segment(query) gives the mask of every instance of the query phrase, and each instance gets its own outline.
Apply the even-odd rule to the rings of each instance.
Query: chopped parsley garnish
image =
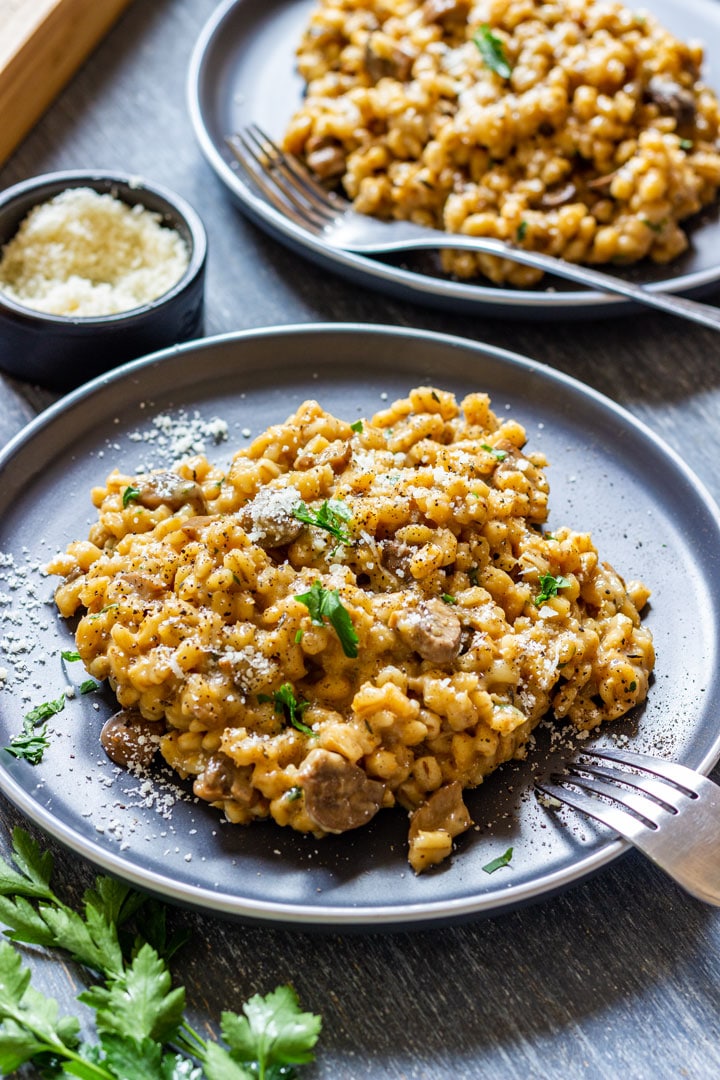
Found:
[[[132,486],[129,486],[124,489],[122,496],[122,502],[123,508],[127,508],[130,502],[137,501],[140,497],[140,490]]]
[[[97,612],[93,613],[88,616],[91,620],[97,619],[101,615],[105,613],[110,610],[118,608],[119,604],[116,602],[106,605]]]
[[[557,596],[560,589],[567,587],[570,583],[569,579],[563,576],[556,577],[549,573],[547,573],[539,577],[540,592],[535,600],[535,605],[539,606],[551,598]]]
[[[3,748],[17,759],[25,760],[33,765],[40,764],[45,751],[50,745],[47,735],[47,720],[52,716],[62,711],[65,705],[65,695],[63,692],[59,698],[45,702],[35,707],[26,714],[23,721],[23,728],[22,732],[13,737],[9,745]]]
[[[285,794],[286,800],[290,802],[295,801],[302,796],[302,788],[298,785],[293,785]]]
[[[490,444],[482,443],[481,448],[492,455],[497,461],[501,462],[505,460],[508,455],[507,451],[493,447]]]
[[[468,569],[468,577],[470,581],[473,586],[479,586],[479,580],[478,575],[479,569],[476,565]]]
[[[47,719],[63,710],[65,703],[65,695],[63,693],[56,699],[45,702],[35,707],[25,715],[25,721],[31,724],[37,724]]]
[[[364,430],[363,420],[357,420],[350,425],[352,431],[356,433],[362,433]]]
[[[304,631],[302,627],[299,627],[296,632],[294,638],[295,643],[300,643],[304,635]]]
[[[219,1040],[203,1025],[201,1035],[185,1016],[186,994],[184,986],[175,984],[168,961],[190,936],[183,931],[169,933],[164,906],[109,877],[98,876],[76,909],[57,897],[51,886],[53,860],[22,829],[14,829],[12,863],[0,859],[0,892],[3,922],[11,939],[0,944],[0,1069],[5,1076],[32,1062],[35,1075],[71,1075],[89,1080],[119,1080],[130,1077],[146,1080],[253,1080],[298,1076],[297,1068],[314,1060],[313,1051],[321,1029],[321,1017],[301,1010],[296,992],[284,984],[264,996],[253,995],[238,1012],[222,1011]],[[30,985],[31,975],[15,943],[27,943],[45,950],[58,950],[64,968],[69,960],[94,973],[77,999],[92,1010],[96,1037],[90,1042],[76,1017],[60,1015],[57,1002]]]
[[[510,865],[513,853],[513,848],[509,847],[503,854],[483,866],[482,868],[486,873],[491,874],[503,867]]]
[[[117,602],[114,602],[104,606],[100,611],[90,615],[89,617],[92,621],[108,611],[113,609],[117,609],[119,605]]]
[[[291,683],[283,683],[278,690],[273,693],[272,698],[265,695],[258,695],[258,701],[273,701],[276,713],[283,716],[295,729],[311,737],[316,737],[316,733],[308,726],[302,722],[302,717],[310,703],[306,701],[298,701],[295,697]]]
[[[505,56],[503,42],[492,32],[487,24],[483,24],[475,34],[473,40],[479,51],[485,65],[505,80],[509,78],[512,70]]]
[[[681,138],[679,141],[679,145],[681,149],[687,151],[692,149],[694,145],[693,140],[685,138]]]
[[[91,693],[99,688],[99,684],[92,678],[89,678],[81,683],[79,687],[80,694],[84,694]]]
[[[452,605],[457,604],[457,598],[451,594],[447,593],[442,593],[441,596],[442,600],[447,604]]]
[[[667,219],[662,219],[658,222],[653,222],[646,218],[641,218],[642,223],[651,230],[656,233],[661,233],[667,224]]]
[[[522,220],[519,224],[516,231],[516,238],[517,242],[521,242],[525,239],[527,232],[528,224],[526,220]]]
[[[312,621],[315,625],[324,625],[324,619],[328,620],[335,630],[345,655],[350,658],[356,658],[358,654],[357,646],[359,639],[347,610],[341,602],[338,589],[326,590],[318,579],[307,593],[295,596],[296,600],[307,607]]]
[[[350,508],[339,499],[325,500],[317,511],[308,509],[304,502],[300,502],[292,511],[293,516],[301,522],[327,531],[343,544],[350,547],[353,542],[345,523],[351,521],[352,515]]]
[[[79,652],[75,651],[61,651],[61,658],[66,661],[71,662],[79,661],[81,658]]]

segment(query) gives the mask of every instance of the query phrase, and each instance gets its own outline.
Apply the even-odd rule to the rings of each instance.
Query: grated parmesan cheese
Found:
[[[3,248],[0,260],[0,289],[17,302],[36,310],[56,315],[90,317],[120,313],[148,303],[168,291],[180,278],[190,262],[187,246],[176,230],[163,226],[159,215],[138,204],[132,207],[111,195],[99,193],[89,188],[71,188],[31,210],[10,242]]]

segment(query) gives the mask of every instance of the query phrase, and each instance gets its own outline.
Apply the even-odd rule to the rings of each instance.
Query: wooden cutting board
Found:
[[[0,165],[5,160],[41,115],[131,0],[0,0]]]

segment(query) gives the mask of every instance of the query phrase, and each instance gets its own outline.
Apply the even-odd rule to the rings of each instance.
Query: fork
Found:
[[[687,767],[654,757],[621,750],[595,749],[581,754],[565,766],[563,774],[552,774],[548,782],[535,784],[542,804],[552,806],[556,801],[592,817],[615,831],[642,851],[694,896],[708,903],[720,906],[720,786]]]
[[[383,254],[420,249],[463,249],[491,255],[521,263],[606,293],[617,294],[714,329],[720,329],[720,309],[676,295],[652,292],[643,286],[545,254],[528,250],[498,239],[446,232],[405,221],[384,222],[354,211],[347,200],[327,190],[295,156],[284,151],[256,125],[252,124],[243,131],[227,137],[226,142],[233,155],[272,206],[293,224],[331,247],[362,254]]]

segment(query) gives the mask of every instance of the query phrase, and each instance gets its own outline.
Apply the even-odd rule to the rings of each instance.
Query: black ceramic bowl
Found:
[[[20,304],[0,290],[0,368],[21,379],[61,391],[75,387],[106,370],[160,348],[203,336],[204,281],[207,244],[205,229],[198,215],[185,200],[160,186],[135,177],[101,172],[58,172],[28,179],[0,192],[0,248],[10,240],[29,211],[69,188],[88,187],[103,194],[109,193],[131,206],[139,204],[160,215],[163,224],[175,229],[187,244],[190,256],[187,270],[172,288],[153,301],[119,314],[87,317],[51,315]]]

